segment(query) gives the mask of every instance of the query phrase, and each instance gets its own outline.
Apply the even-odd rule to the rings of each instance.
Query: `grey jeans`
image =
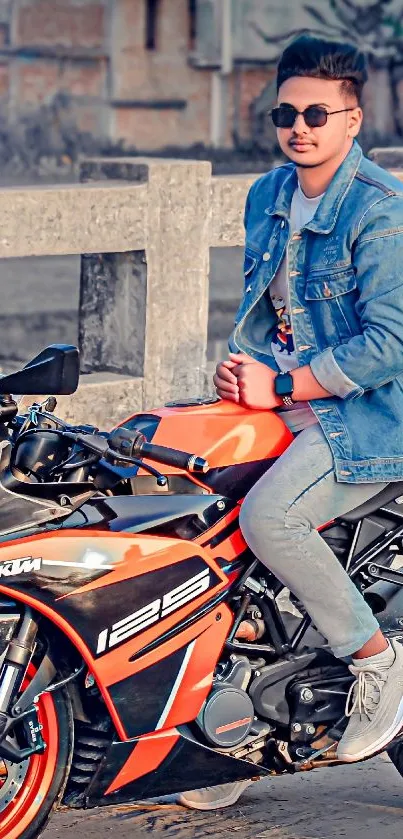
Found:
[[[343,658],[359,650],[377,632],[378,624],[371,610],[340,564],[333,552],[321,537],[316,528],[355,508],[382,490],[387,485],[382,483],[362,484],[336,483],[331,452],[318,423],[303,430],[272,468],[259,480],[246,497],[241,508],[240,524],[245,540],[260,561],[270,569],[283,584],[295,594],[304,605],[315,626],[327,640],[335,656]]]

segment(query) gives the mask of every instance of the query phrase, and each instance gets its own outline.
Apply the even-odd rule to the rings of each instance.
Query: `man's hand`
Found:
[[[235,361],[227,360],[219,363],[216,368],[216,372],[213,378],[213,380],[218,396],[222,399],[239,403],[239,390],[237,377],[233,371],[237,364]]]
[[[229,361],[224,361],[217,365],[216,373],[213,379],[217,392],[220,398],[229,400],[255,410],[268,410],[283,405],[282,400],[274,393],[274,381],[276,373],[262,363],[255,360],[243,353],[229,353]]]

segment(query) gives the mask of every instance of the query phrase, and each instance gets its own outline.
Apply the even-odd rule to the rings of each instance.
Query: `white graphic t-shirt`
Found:
[[[271,346],[274,357],[281,371],[288,372],[298,367],[298,360],[295,352],[290,314],[287,261],[285,257],[275,277],[269,287],[269,291],[272,302],[278,317],[278,326],[276,335]],[[290,213],[290,235],[299,230],[313,218],[324,194],[314,198],[306,198],[299,183],[293,195]],[[293,432],[300,431],[318,421],[308,402],[299,402],[289,409],[279,412],[282,418]]]

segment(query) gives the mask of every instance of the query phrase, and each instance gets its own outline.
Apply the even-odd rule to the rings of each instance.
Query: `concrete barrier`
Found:
[[[86,421],[107,428],[134,411],[151,409],[177,397],[196,396],[211,388],[211,373],[206,362],[209,286],[209,247],[225,247],[243,244],[243,209],[248,189],[256,176],[211,177],[211,163],[205,161],[163,160],[141,158],[95,159],[81,162],[80,185],[0,189],[0,257],[49,256],[67,254],[81,254],[79,330],[82,375],[79,389],[74,397],[59,397],[59,414],[71,421]]]

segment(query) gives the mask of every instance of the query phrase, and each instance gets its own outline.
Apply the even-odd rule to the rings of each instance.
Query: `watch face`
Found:
[[[275,380],[275,391],[278,396],[282,396],[291,395],[293,391],[293,381],[292,377],[290,373],[286,373],[277,376]]]

